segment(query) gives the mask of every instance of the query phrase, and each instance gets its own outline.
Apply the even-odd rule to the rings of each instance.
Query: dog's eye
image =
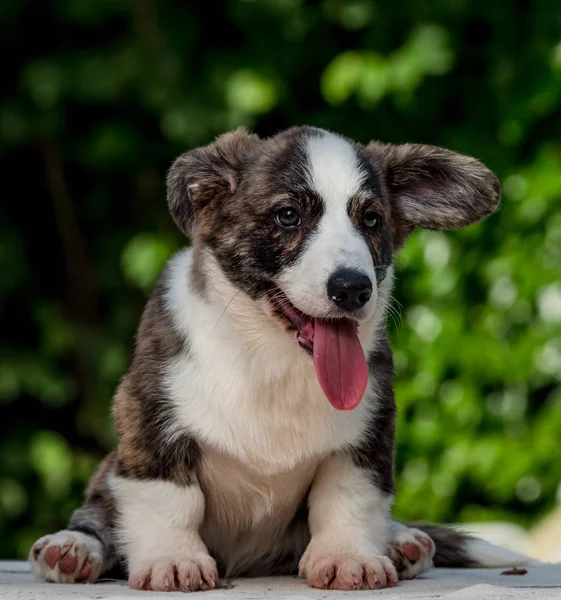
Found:
[[[370,229],[376,228],[380,225],[381,221],[380,215],[374,211],[369,210],[364,213],[363,222],[364,226]]]
[[[287,228],[293,228],[298,226],[302,223],[299,215],[293,207],[288,206],[282,208],[276,213],[275,218],[276,222],[281,226]]]

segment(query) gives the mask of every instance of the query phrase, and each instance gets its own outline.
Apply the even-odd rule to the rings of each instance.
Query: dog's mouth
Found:
[[[273,290],[268,297],[274,314],[283,324],[288,333],[295,334],[296,340],[303,350],[312,356],[319,383],[333,407],[339,410],[351,410],[357,407],[363,397],[368,380],[368,369],[363,349],[358,336],[357,322],[349,318],[329,319],[320,319],[307,315],[294,306],[280,290]]]

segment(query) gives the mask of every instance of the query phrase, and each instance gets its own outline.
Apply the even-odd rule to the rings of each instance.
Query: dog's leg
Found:
[[[309,495],[309,523],[311,540],[300,562],[299,571],[313,587],[345,590],[362,589],[374,589],[396,586],[398,579],[397,572],[391,560],[385,555],[390,537],[389,509],[391,498],[375,485],[374,481],[364,469],[356,466],[350,455],[336,455],[327,460],[318,471]]]
[[[184,486],[169,480],[160,479],[144,480],[126,477],[114,477],[112,485],[120,514],[118,532],[118,538],[127,559],[130,586],[136,589],[160,591],[190,591],[215,588],[218,578],[215,562],[210,556],[199,534],[204,515],[204,497],[196,479]]]
[[[48,581],[59,583],[88,583],[94,581],[102,574],[117,564],[118,559],[113,536],[114,514],[114,502],[107,485],[107,479],[113,469],[114,455],[109,455],[103,462],[94,476],[87,491],[85,504],[73,513],[67,529],[42,537],[34,543],[29,553],[29,561],[35,573]]]

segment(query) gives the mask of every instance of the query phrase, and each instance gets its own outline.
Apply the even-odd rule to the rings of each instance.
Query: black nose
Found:
[[[333,273],[330,277],[327,283],[327,291],[330,298],[337,306],[348,311],[353,311],[364,306],[370,298],[372,294],[372,284],[370,278],[359,271],[348,269],[342,269]]]

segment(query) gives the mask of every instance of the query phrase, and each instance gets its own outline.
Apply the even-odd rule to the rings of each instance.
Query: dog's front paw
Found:
[[[309,585],[315,588],[345,590],[380,589],[397,585],[398,579],[395,567],[387,557],[372,555],[338,554],[324,554],[314,557],[305,554],[300,564],[300,575],[306,577]]]
[[[218,575],[215,561],[209,555],[201,554],[188,557],[171,556],[158,558],[144,563],[138,568],[132,569],[129,578],[130,587],[141,590],[166,591],[180,591],[184,592],[214,589],[218,581]]]
[[[29,553],[29,561],[35,573],[48,581],[58,583],[86,583],[94,581],[99,577],[102,567],[102,546],[100,541],[89,535],[80,532],[63,530],[54,534],[44,536],[34,543]]]
[[[426,572],[432,568],[435,551],[435,545],[432,539],[425,533],[416,528],[401,529],[395,534],[390,543],[389,555],[398,572],[399,579],[413,579]]]

